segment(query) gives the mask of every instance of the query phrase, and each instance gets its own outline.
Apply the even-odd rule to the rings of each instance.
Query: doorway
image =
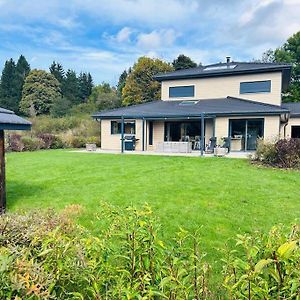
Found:
[[[256,150],[257,144],[257,140],[263,137],[264,125],[264,119],[229,119],[230,137],[230,150],[237,151],[252,151]]]
[[[291,138],[300,138],[300,126],[291,126]]]

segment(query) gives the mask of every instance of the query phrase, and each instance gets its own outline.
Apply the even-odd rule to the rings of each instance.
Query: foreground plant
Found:
[[[43,213],[33,212],[25,215],[9,214],[0,218],[0,299],[209,299],[210,293],[208,287],[209,266],[202,261],[205,255],[201,252],[199,234],[191,235],[183,229],[179,232],[174,241],[168,245],[159,239],[158,234],[160,227],[150,208],[146,205],[142,211],[131,208],[124,211],[103,203],[100,218],[104,221],[102,229],[97,237],[70,221],[70,214],[77,213],[80,209],[76,206],[72,206],[59,215],[50,210]]]
[[[264,235],[257,233],[253,235],[239,235],[237,239],[236,249],[228,251],[225,260],[224,272],[225,278],[224,285],[227,290],[229,299],[300,299],[300,261],[299,240],[300,236],[299,227],[295,225],[292,227],[291,231],[287,231],[283,226],[275,227],[267,234]]]

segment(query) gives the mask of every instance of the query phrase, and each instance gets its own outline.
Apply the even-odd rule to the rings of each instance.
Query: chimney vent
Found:
[[[230,56],[226,56],[226,63],[229,64],[230,62],[231,57]]]

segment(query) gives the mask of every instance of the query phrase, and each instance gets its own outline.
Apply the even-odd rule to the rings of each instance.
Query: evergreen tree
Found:
[[[0,106],[4,108],[9,109],[14,111],[18,111],[18,96],[16,82],[16,67],[15,63],[13,59],[9,59],[11,60],[6,61],[2,72],[0,84]]]
[[[22,91],[25,79],[29,73],[30,71],[30,66],[26,59],[23,55],[20,55],[20,56],[17,62],[15,70],[15,85],[16,91],[17,101],[15,109],[16,113],[17,112],[19,108],[19,104],[21,100],[22,96]]]
[[[197,67],[197,63],[195,63],[190,57],[183,55],[185,54],[180,54],[172,63],[173,66],[175,70],[178,70],[192,68]]]
[[[92,88],[92,79],[90,73],[86,74],[88,73],[81,72],[78,78],[80,93],[80,98],[82,103],[86,103],[89,96],[90,96]]]
[[[50,73],[59,81],[61,85],[63,84],[65,73],[62,65],[54,61],[53,62],[49,68]]]
[[[72,70],[69,69],[66,73],[65,78],[62,85],[62,91],[63,97],[70,101],[71,104],[72,102],[72,105],[76,105],[81,103],[80,92],[80,88],[79,81],[76,75],[76,72]]]
[[[92,77],[90,73],[88,73],[87,76],[87,87],[88,97],[91,95],[93,87],[94,87],[93,81]]]
[[[127,70],[124,70],[121,74],[119,78],[119,80],[117,86],[117,91],[119,96],[122,97],[122,92],[125,85],[126,81],[128,75]]]

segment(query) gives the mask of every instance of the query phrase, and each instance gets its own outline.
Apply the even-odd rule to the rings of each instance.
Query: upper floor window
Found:
[[[169,90],[169,96],[170,98],[187,97],[194,97],[194,85],[190,86],[182,86],[170,87]]]
[[[271,80],[267,80],[265,81],[261,81],[245,82],[241,82],[240,85],[240,94],[251,93],[262,93],[266,92],[267,93],[271,91]]]
[[[135,121],[130,121],[132,122],[124,122],[124,134],[135,134]],[[111,121],[111,134],[121,134],[121,121]]]

